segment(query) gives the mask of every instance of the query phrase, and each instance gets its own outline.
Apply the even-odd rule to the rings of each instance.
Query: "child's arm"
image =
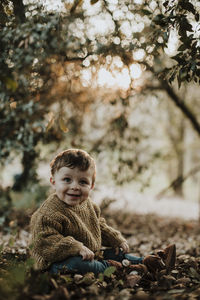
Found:
[[[102,239],[102,244],[106,246],[111,246],[115,248],[118,247],[122,247],[122,244],[125,243],[126,243],[126,241],[118,230],[115,229],[110,226],[108,226],[105,219],[101,217],[99,218],[101,231]]]
[[[83,244],[75,239],[71,236],[66,236],[66,237],[61,234],[62,230],[62,223],[55,215],[50,218],[50,216],[44,216],[36,219],[33,215],[31,222],[31,226],[33,245],[32,253],[36,258],[44,260],[49,263],[54,263],[52,262],[60,261],[65,259],[69,256],[73,256],[78,255],[82,249]]]
[[[129,250],[128,245],[126,241],[118,230],[115,229],[110,226],[108,226],[105,219],[100,216],[101,212],[99,207],[94,203],[93,202],[93,206],[97,216],[99,220],[101,232],[102,240],[102,244],[106,246],[111,246],[115,248],[119,247],[126,251],[128,251]]]

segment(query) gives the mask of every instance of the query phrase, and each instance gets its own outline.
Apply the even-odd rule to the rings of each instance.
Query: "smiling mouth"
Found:
[[[68,196],[75,197],[77,198],[81,196],[80,195],[72,194],[67,193]]]

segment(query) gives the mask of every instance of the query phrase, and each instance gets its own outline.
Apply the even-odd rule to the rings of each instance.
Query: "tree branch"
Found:
[[[162,80],[162,85],[164,86],[165,90],[170,97],[170,98],[175,104],[183,113],[190,121],[193,127],[200,137],[200,125],[195,115],[194,114],[186,104],[176,95],[174,91],[166,81]]]
[[[157,194],[156,199],[159,200],[163,197],[162,196],[166,194],[166,192],[172,188],[177,188],[179,186],[187,179],[191,176],[195,174],[200,171],[200,166],[198,166],[196,167],[191,170],[184,176],[179,176],[174,180],[171,182],[169,186],[165,188],[160,192]]]
[[[73,5],[70,10],[70,14],[73,14],[75,11],[80,2],[80,0],[75,0]]]
[[[162,89],[166,91],[170,98],[174,103],[182,112],[191,123],[193,127],[200,137],[200,124],[197,119],[197,118],[193,112],[191,110],[178,96],[174,91],[167,81],[160,78],[158,76],[151,66],[148,65],[148,63],[143,63],[147,68],[150,72],[151,71],[154,76],[156,76],[160,83],[160,85],[155,87],[151,87],[154,89]]]

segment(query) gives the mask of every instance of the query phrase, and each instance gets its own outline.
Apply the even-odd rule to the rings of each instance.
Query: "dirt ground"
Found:
[[[28,246],[29,234],[29,221],[32,211],[11,211],[6,217],[2,226],[0,235],[1,241],[0,272],[0,299],[16,300],[26,299],[45,300],[80,299],[109,299],[107,300],[120,299],[124,300],[133,299],[200,299],[200,233],[199,224],[194,221],[187,221],[179,219],[172,219],[164,217],[159,217],[155,215],[137,215],[133,213],[118,211],[110,211],[108,206],[102,207],[102,213],[106,218],[109,224],[120,230],[127,239],[132,253],[143,256],[152,253],[157,249],[161,249],[171,243],[175,243],[177,251],[176,265],[174,269],[166,273],[166,270],[158,271],[152,276],[148,276],[134,272],[131,275],[129,268],[125,266],[119,270],[114,267],[107,269],[104,274],[95,277],[93,273],[88,273],[83,276],[79,274],[68,274],[53,276],[46,272],[42,273],[34,270],[33,265],[33,260],[30,258]]]

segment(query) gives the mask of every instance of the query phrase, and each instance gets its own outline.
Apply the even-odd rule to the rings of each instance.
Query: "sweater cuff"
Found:
[[[122,237],[113,237],[114,239],[112,241],[112,245],[115,247],[119,247],[123,242],[127,242],[126,239],[125,239]]]
[[[63,246],[66,245],[67,245],[68,251],[67,250],[68,255],[79,255],[79,253],[83,245],[84,244],[76,240],[72,237],[66,237],[66,240],[64,237],[62,241]]]

